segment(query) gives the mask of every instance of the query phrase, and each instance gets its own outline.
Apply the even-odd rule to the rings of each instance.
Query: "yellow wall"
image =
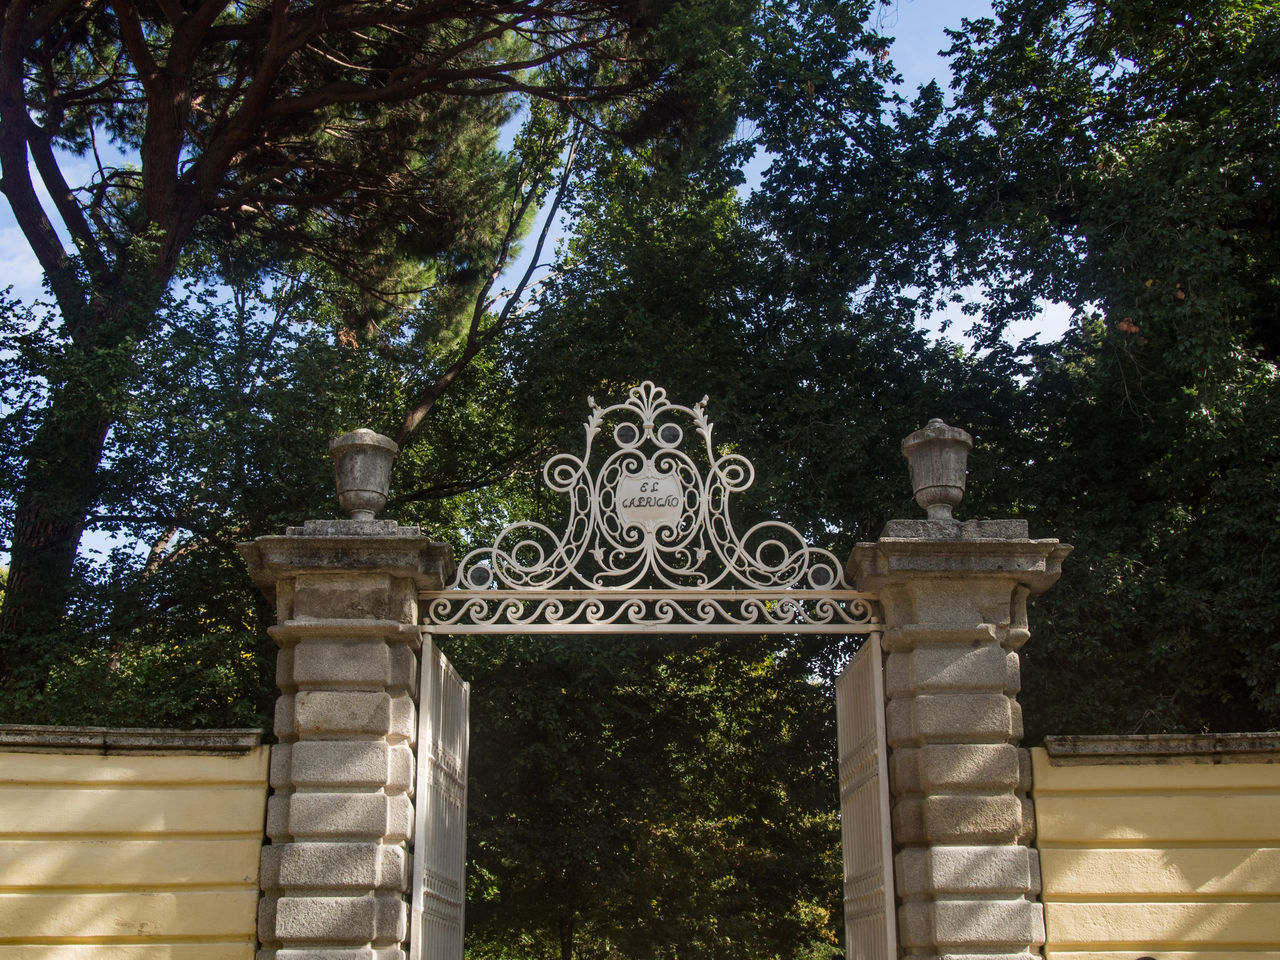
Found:
[[[260,745],[237,755],[114,755],[35,752],[0,752],[0,960],[232,960],[254,956],[258,863],[265,808],[268,750]]]
[[[1257,960],[1264,955],[1280,958],[1280,765],[1275,754],[1256,757],[1260,762],[1213,762],[1211,755],[1196,758],[1150,757],[1134,762],[1052,761],[1044,749],[1032,750],[1035,807],[1042,872],[1049,960],[1153,957],[1164,960]]]

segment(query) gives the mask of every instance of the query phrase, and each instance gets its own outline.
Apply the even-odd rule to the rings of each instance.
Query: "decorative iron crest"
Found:
[[[585,424],[586,444],[582,457],[559,453],[546,462],[543,473],[547,487],[569,497],[569,513],[565,529],[559,536],[542,524],[526,520],[506,527],[491,546],[472,551],[461,562],[455,586],[474,589],[496,586],[521,589],[582,588],[594,590],[648,587],[675,589],[735,588],[739,589],[844,588],[842,565],[829,551],[809,546],[795,528],[777,521],[758,523],[740,537],[730,521],[730,498],[748,489],[754,481],[754,466],[742,455],[717,453],[712,444],[713,424],[706,418],[706,397],[691,408],[669,402],[665,390],[648,381],[630,390],[627,401],[602,408],[589,398],[591,413]],[[696,434],[696,457],[682,448],[687,422]]]
[[[450,590],[424,596],[428,621],[437,628],[468,632],[576,630],[602,632],[657,629],[685,633],[712,626],[758,632],[859,630],[874,622],[873,606],[846,583],[842,565],[830,551],[810,546],[796,529],[777,520],[757,523],[740,536],[731,521],[731,499],[752,486],[755,468],[744,456],[715,450],[705,397],[691,408],[669,402],[665,390],[648,381],[632,389],[624,402],[600,408],[591,397],[582,456],[562,452],[549,459],[542,470],[546,487],[568,497],[568,516],[561,534],[534,520],[508,525],[492,544],[465,555]]]

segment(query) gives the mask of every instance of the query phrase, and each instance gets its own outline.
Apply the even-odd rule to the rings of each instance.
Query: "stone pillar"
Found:
[[[1029,637],[1026,601],[1055,583],[1070,548],[1054,540],[1029,540],[1025,521],[961,521],[940,519],[890,521],[878,542],[858,544],[849,560],[848,577],[858,590],[879,594],[883,608],[886,715],[900,958],[933,958],[982,955],[983,960],[1038,957],[1044,942],[1044,924],[1029,786],[1030,759],[1019,745],[1022,734],[1018,651]],[[948,429],[938,421],[925,430]]]
[[[275,600],[278,624],[269,631],[279,645],[275,731],[280,743],[272,748],[266,844],[261,855],[260,959],[390,960],[405,957],[412,826],[419,632],[416,595],[422,589],[440,589],[453,575],[450,547],[429,541],[416,527],[400,527],[391,520],[307,521],[303,527],[240,546],[256,583]]]

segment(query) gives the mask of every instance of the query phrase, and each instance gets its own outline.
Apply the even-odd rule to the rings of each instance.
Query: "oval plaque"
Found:
[[[638,526],[649,533],[661,526],[674,527],[678,526],[682,510],[683,492],[675,474],[655,472],[651,467],[642,474],[626,474],[619,479],[615,492],[616,511],[624,527]]]

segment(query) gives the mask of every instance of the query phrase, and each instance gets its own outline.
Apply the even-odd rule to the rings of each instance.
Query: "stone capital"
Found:
[[[328,521],[308,521],[302,528],[292,527],[285,536],[266,536],[237,546],[255,583],[269,599],[275,599],[277,585],[281,580],[311,574],[384,574],[395,578],[412,580],[418,590],[442,589],[453,577],[455,568],[451,546],[430,540],[415,526],[402,527],[391,521],[332,520]]]
[[[876,591],[888,583],[921,577],[946,579],[995,578],[1010,579],[1029,589],[1032,596],[1042,593],[1055,583],[1061,574],[1062,561],[1073,549],[1055,539],[1028,539],[1025,521],[927,521],[890,521],[878,542],[856,544],[846,566],[846,575],[858,590]]]

